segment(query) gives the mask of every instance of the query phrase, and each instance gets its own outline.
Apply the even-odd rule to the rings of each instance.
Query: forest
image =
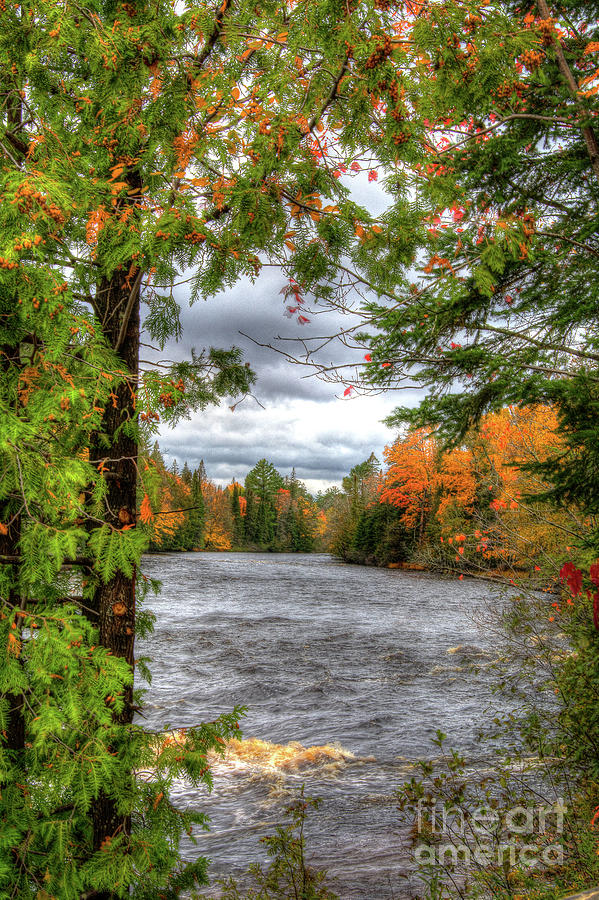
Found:
[[[176,461],[167,469],[157,443],[147,458],[147,465],[152,469],[153,481],[147,480],[152,495],[145,493],[140,506],[140,519],[147,528],[150,551],[203,550],[263,550],[305,552],[323,548],[322,537],[326,518],[293,471],[285,478],[264,458],[247,474],[243,485],[234,480],[224,489],[209,481],[203,462],[193,472],[185,462],[180,471]]]
[[[417,567],[460,575],[512,578],[515,573],[541,580],[535,573],[560,568],[559,561],[571,558],[571,550],[566,550],[566,535],[583,535],[592,522],[573,506],[550,510],[542,501],[552,485],[538,468],[559,449],[561,440],[556,410],[547,404],[520,408],[508,407],[484,417],[479,428],[468,435],[460,446],[448,449],[428,429],[406,431],[385,448],[383,465],[374,454],[354,466],[342,481],[341,488],[333,487],[312,497],[293,471],[283,477],[267,459],[260,460],[241,483],[234,480],[223,489],[210,482],[203,463],[193,472],[187,464],[166,466],[157,443],[146,459],[156,478],[151,499],[146,493],[141,518],[148,530],[150,550],[264,550],[288,552],[329,552],[346,561],[381,566]]]
[[[421,876],[430,898],[473,896],[550,900],[598,883],[599,540],[598,403],[599,7],[596,0],[281,0],[0,0],[0,897],[64,900],[183,897],[207,883],[208,861],[200,852],[190,860],[181,848],[207,821],[201,810],[176,806],[173,785],[213,786],[212,760],[241,735],[243,708],[236,706],[186,730],[176,742],[143,726],[144,687],[152,675],[135,645],[152,631],[151,597],[160,587],[142,571],[147,549],[330,550],[343,560],[394,567],[413,566],[502,581],[514,589],[497,631],[513,644],[504,681],[519,704],[493,737],[501,762],[485,804],[531,803],[535,786],[514,777],[531,757],[541,780],[571,797],[559,869],[482,866],[473,881],[425,867]],[[403,390],[410,399],[386,420],[396,436],[382,459],[357,462],[339,488],[311,498],[293,473],[282,476],[263,458],[241,483],[220,490],[201,469],[168,470],[153,444],[159,431],[219,403],[249,397],[257,376],[237,346],[180,350],[183,304],[218,300],[237,284],[258,291],[266,272],[301,338],[276,350],[336,386],[341,396]],[[467,808],[473,804],[466,762],[437,735],[444,774],[425,762],[422,776],[398,788],[398,804],[413,808],[430,789]],[[329,897],[321,879],[307,883],[301,841],[281,830],[270,843],[275,856],[261,896],[296,897],[298,865],[305,897]],[[323,311],[336,319],[328,333],[300,331]],[[250,293],[235,294],[240,312]]]

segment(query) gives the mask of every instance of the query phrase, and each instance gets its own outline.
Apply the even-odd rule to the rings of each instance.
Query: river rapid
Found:
[[[293,794],[305,783],[306,794],[323,799],[318,810],[310,814],[305,834],[311,864],[328,869],[330,886],[345,900],[387,900],[414,897],[417,891],[408,874],[407,833],[400,827],[394,794],[399,784],[415,774],[414,761],[436,756],[431,740],[438,728],[448,734],[448,743],[484,763],[475,739],[487,707],[497,705],[485,667],[497,654],[493,636],[483,624],[492,594],[485,583],[399,570],[374,569],[344,564],[324,555],[213,553],[182,553],[144,557],[143,573],[163,582],[162,594],[147,603],[157,615],[155,634],[138,644],[138,655],[150,655],[153,680],[144,704],[145,726],[154,729],[176,729],[212,719],[239,703],[249,708],[242,724],[244,740],[229,749],[226,760],[216,764],[212,794],[179,783],[174,794],[177,804],[201,809],[211,817],[210,833],[198,833],[199,845],[184,848],[187,855],[201,853],[212,859],[211,876],[242,873],[251,862],[265,862],[266,852],[258,838],[273,832]],[[482,672],[473,674],[470,663],[482,664]]]

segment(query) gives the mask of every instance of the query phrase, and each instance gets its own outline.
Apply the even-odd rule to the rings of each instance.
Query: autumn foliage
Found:
[[[149,491],[140,496],[139,517],[147,532],[151,551],[193,551],[197,550],[224,551],[244,549],[290,551],[306,551],[324,547],[325,515],[293,473],[285,479],[265,460],[259,462],[249,475],[245,486],[234,480],[223,488],[208,478],[203,462],[192,472],[186,462],[181,471],[176,462],[167,465],[157,445],[145,457],[145,486]],[[257,482],[251,475],[256,472],[272,476]]]
[[[548,507],[540,501],[552,485],[530,468],[543,462],[561,446],[557,415],[550,405],[528,407],[508,407],[484,417],[479,430],[470,432],[460,446],[447,449],[431,432],[421,428],[399,436],[384,451],[385,468],[376,475],[376,489],[361,503],[354,502],[354,515],[349,515],[351,479],[347,479],[345,496],[339,495],[327,509],[331,547],[344,558],[381,563],[412,562],[462,573],[536,571],[545,560],[563,558],[569,544],[568,534],[582,525],[582,518],[572,506]],[[340,516],[345,502],[347,514]]]

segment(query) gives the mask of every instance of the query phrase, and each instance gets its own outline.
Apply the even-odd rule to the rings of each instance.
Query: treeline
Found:
[[[323,514],[293,470],[290,475],[282,476],[267,459],[260,460],[246,476],[244,484],[235,481],[223,488],[210,481],[203,462],[193,471],[186,462],[180,470],[176,461],[167,466],[157,444],[145,457],[146,474],[145,485],[152,485],[140,500],[140,516],[150,536],[149,549],[154,551],[225,550],[266,550],[284,552],[305,552],[324,549],[325,520]]]
[[[468,434],[460,446],[444,450],[435,437],[425,430],[411,431],[398,437],[384,452],[384,467],[374,456],[354,467],[343,481],[341,490],[331,489],[317,499],[326,514],[325,543],[334,554],[347,561],[379,565],[410,564],[459,573],[534,570],[541,562],[562,554],[569,535],[581,525],[576,511],[566,506],[550,508],[540,502],[553,490],[541,472],[543,462],[560,447],[557,417],[549,405],[507,409],[485,416],[478,431]]]
[[[284,477],[264,458],[249,472],[243,484],[235,480],[222,489],[208,478],[203,462],[194,471],[185,463],[180,470],[177,461],[167,466],[157,445],[146,455],[144,484],[150,487],[140,500],[140,515],[150,535],[150,550],[266,550],[291,552],[328,551],[346,561],[381,566],[407,564],[457,573],[523,571],[561,554],[570,534],[581,526],[580,517],[569,506],[548,506],[541,502],[552,488],[540,472],[543,463],[560,445],[557,416],[549,405],[520,408],[510,407],[486,416],[478,430],[467,435],[460,446],[445,450],[431,432],[416,429],[401,435],[384,450],[383,465],[374,454],[351,469],[339,488],[333,487],[312,497],[294,472]]]

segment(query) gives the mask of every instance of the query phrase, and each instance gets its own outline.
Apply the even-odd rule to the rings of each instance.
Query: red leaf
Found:
[[[582,587],[582,571],[575,566],[572,562],[566,562],[560,571],[560,576],[561,580],[566,582],[573,596],[576,596],[581,593]]]
[[[353,386],[349,385],[345,390],[343,396],[346,397],[350,395],[353,389]]]
[[[366,362],[370,362],[372,358],[370,353],[366,353],[368,354],[365,354],[364,358]]]
[[[597,587],[599,587],[599,561],[590,566],[590,572],[589,570],[590,578],[591,582]]]
[[[596,630],[599,630],[599,591],[596,591],[593,597],[593,614],[594,626]]]

